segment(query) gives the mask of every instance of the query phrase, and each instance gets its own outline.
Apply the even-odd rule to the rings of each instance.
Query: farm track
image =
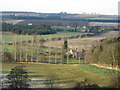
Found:
[[[118,71],[120,71],[120,69],[116,68],[115,68],[104,66],[97,64],[92,64],[90,65],[94,65],[98,67],[110,69]]]

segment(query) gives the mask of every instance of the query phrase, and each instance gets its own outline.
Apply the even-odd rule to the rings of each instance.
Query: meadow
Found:
[[[15,40],[19,42],[19,41],[32,40],[32,37],[33,39],[34,35],[19,35],[13,34],[15,35],[0,35],[1,38],[2,36],[2,41],[6,43],[9,42],[14,42]],[[67,37],[79,35],[89,34],[87,33],[73,32],[70,32],[66,33],[59,33],[55,34],[43,35],[37,35],[38,40],[40,38],[41,39],[42,38],[46,39],[55,38],[62,37],[60,38],[65,37]]]
[[[67,26],[69,27],[63,26],[51,26],[52,29],[57,30],[70,31],[74,31],[75,29],[75,27],[71,27]],[[84,30],[84,28],[78,27],[77,26],[77,31]]]
[[[95,66],[87,64],[78,64],[80,65],[73,64],[75,65],[71,64],[66,65],[64,64],[49,64],[33,63],[2,63],[2,71],[3,75],[7,75],[12,68],[16,66],[26,66],[23,68],[25,68],[29,75],[29,76],[31,79],[32,80],[31,85],[32,88],[43,87],[48,87],[45,84],[46,81],[52,79],[51,77],[54,76],[55,83],[55,87],[71,88],[75,86],[76,82],[80,82],[85,80],[84,79],[90,80],[89,81],[89,83],[93,83],[97,84],[102,87],[105,86],[109,86],[110,82],[111,75],[115,73],[115,72],[118,73],[115,70],[113,73],[113,70],[103,68],[99,68]]]

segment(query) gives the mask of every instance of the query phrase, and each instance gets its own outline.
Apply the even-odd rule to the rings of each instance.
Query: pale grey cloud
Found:
[[[83,13],[81,12],[93,13],[110,14],[117,14],[118,12],[118,1],[120,0],[0,0],[0,11],[27,11],[44,12],[58,12],[65,11],[69,13]]]

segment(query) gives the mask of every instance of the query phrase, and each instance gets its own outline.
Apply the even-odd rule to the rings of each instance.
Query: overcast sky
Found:
[[[0,0],[0,11],[29,11],[45,13],[58,13],[62,11],[64,11],[68,13],[80,13],[84,12],[89,13],[93,13],[106,14],[117,15],[118,13],[118,1],[120,0]]]

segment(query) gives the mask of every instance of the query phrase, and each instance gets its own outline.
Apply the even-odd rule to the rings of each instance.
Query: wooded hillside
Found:
[[[120,37],[116,37],[118,38],[115,38],[103,41],[103,42],[96,46],[95,46],[87,52],[86,58],[86,62],[88,63],[97,64],[103,65],[117,67],[115,66],[120,66]]]

